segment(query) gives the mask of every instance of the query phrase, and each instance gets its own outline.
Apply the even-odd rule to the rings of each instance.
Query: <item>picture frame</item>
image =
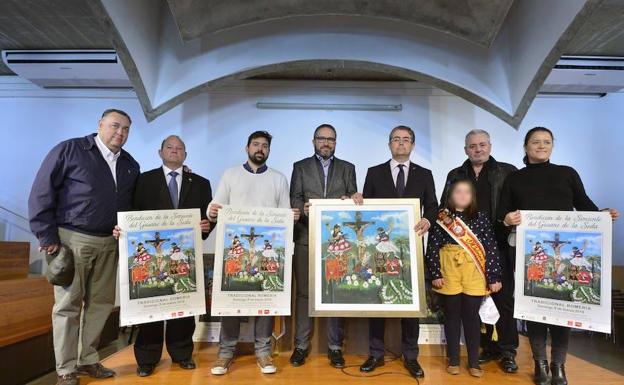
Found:
[[[356,205],[352,200],[330,199],[311,199],[309,214],[309,310],[312,317],[424,317],[428,314],[425,295],[423,245],[422,237],[417,236],[413,229],[421,218],[420,199],[364,199],[363,205]]]

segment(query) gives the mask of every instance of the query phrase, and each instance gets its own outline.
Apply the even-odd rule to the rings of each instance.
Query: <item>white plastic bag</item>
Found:
[[[480,307],[479,312],[480,317],[482,322],[486,324],[493,325],[497,322],[500,317],[498,310],[491,296],[486,296]]]

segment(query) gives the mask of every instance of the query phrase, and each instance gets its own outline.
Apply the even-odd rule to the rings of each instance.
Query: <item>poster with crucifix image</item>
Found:
[[[310,216],[310,314],[314,316],[363,317],[427,317],[427,306],[425,298],[422,239],[412,230],[420,218],[420,204],[418,199],[365,199],[363,205],[356,205],[352,202],[338,199],[311,199]]]
[[[199,209],[182,209],[178,210],[162,210],[123,212],[118,213],[118,224],[122,231],[119,240],[120,323],[121,326],[200,315],[206,312],[204,286],[201,230],[199,224],[201,219]]]
[[[292,257],[294,251],[293,236],[294,217],[291,209],[256,207],[225,206],[219,210],[217,221],[211,315],[216,316],[261,316],[290,315],[291,301]]]
[[[515,318],[606,333],[611,333],[611,273],[612,221],[609,213],[601,212],[522,211],[522,223],[517,227],[516,240],[516,257]]]

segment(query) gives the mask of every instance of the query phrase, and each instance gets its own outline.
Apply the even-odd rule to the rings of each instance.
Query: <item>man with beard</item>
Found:
[[[322,124],[315,129],[312,142],[315,152],[313,156],[306,158],[295,163],[291,180],[290,198],[292,207],[303,210],[304,214],[295,227],[295,243],[294,266],[296,283],[295,348],[289,362],[294,366],[302,366],[309,351],[310,337],[313,324],[309,316],[308,301],[308,273],[309,269],[308,244],[308,225],[309,199],[330,198],[353,199],[357,204],[362,202],[361,194],[357,192],[355,168],[351,163],[338,159],[334,156],[337,135],[334,127],[328,124]],[[331,366],[343,369],[345,362],[341,352],[344,336],[344,318],[327,318],[328,357]]]
[[[248,159],[245,164],[226,170],[222,177],[213,200],[209,205],[208,217],[211,222],[217,222],[218,211],[223,205],[269,207],[274,208],[291,208],[287,180],[284,175],[265,165],[269,155],[272,137],[267,131],[256,131],[249,136],[246,148]],[[218,358],[213,365],[211,371],[212,375],[222,375],[227,373],[233,359],[240,331],[240,317],[222,317],[219,346]],[[277,369],[271,356],[271,336],[273,328],[273,318],[269,316],[251,317],[254,322],[255,352],[258,365],[262,373],[268,374],[276,373]],[[299,209],[293,209],[295,223],[299,218]]]
[[[457,179],[470,179],[476,187],[478,210],[487,214],[494,228],[501,257],[502,281],[502,289],[496,293],[492,293],[492,297],[500,313],[500,317],[496,325],[498,337],[496,342],[492,340],[493,327],[486,325],[487,333],[483,334],[481,344],[483,350],[479,358],[481,364],[495,359],[499,361],[504,371],[508,373],[515,373],[518,369],[515,359],[516,353],[519,343],[516,321],[513,317],[514,309],[514,291],[515,255],[513,250],[509,246],[507,240],[510,231],[496,219],[500,196],[504,180],[511,173],[516,170],[515,166],[495,160],[491,155],[492,147],[489,134],[486,130],[476,129],[471,131],[466,135],[464,149],[468,158],[461,166],[454,169],[449,172],[441,200],[441,206],[445,205],[448,199],[448,187]]]

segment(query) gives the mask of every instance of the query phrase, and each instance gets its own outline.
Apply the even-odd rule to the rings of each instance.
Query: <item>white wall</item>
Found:
[[[415,128],[417,145],[412,160],[433,170],[439,196],[447,172],[464,161],[463,139],[466,132],[474,128],[483,128],[491,133],[493,140],[493,155],[499,160],[521,166],[523,136],[528,129],[536,125],[546,125],[556,133],[556,146],[552,162],[571,165],[578,170],[590,195],[600,207],[618,207],[624,212],[624,182],[619,171],[624,164],[624,155],[621,151],[624,135],[620,122],[624,94],[612,94],[600,99],[568,98],[552,99],[540,98],[535,101],[519,131],[459,98],[431,89],[402,87],[371,88],[371,84],[364,84],[364,88],[315,86],[311,88],[303,83],[293,86],[290,82],[288,87],[249,87],[229,90],[217,95],[201,95],[182,104],[151,123],[146,123],[137,100],[118,93],[77,94],[81,97],[54,97],[55,91],[30,92],[29,97],[15,97],[16,92],[3,92],[0,83],[0,110],[2,114],[2,132],[8,135],[0,159],[5,168],[0,187],[0,205],[27,216],[27,199],[32,181],[42,159],[52,146],[61,140],[94,132],[99,116],[104,109],[113,107],[125,110],[135,119],[126,148],[139,162],[143,171],[160,165],[157,151],[163,138],[170,134],[178,134],[186,141],[188,154],[187,164],[197,173],[209,178],[215,189],[223,169],[245,162],[243,149],[248,133],[258,129],[266,129],[275,136],[268,164],[290,177],[292,162],[312,154],[311,138],[314,127],[323,122],[332,123],[338,130],[337,156],[355,163],[358,176],[358,188],[362,187],[367,168],[388,159],[387,134],[394,125],[405,124]],[[254,104],[259,101],[306,101],[322,103],[402,103],[404,109],[400,112],[313,111],[291,110],[258,110]],[[614,227],[614,259],[617,264],[624,264],[624,219]],[[212,236],[206,244],[209,251],[213,248]]]

